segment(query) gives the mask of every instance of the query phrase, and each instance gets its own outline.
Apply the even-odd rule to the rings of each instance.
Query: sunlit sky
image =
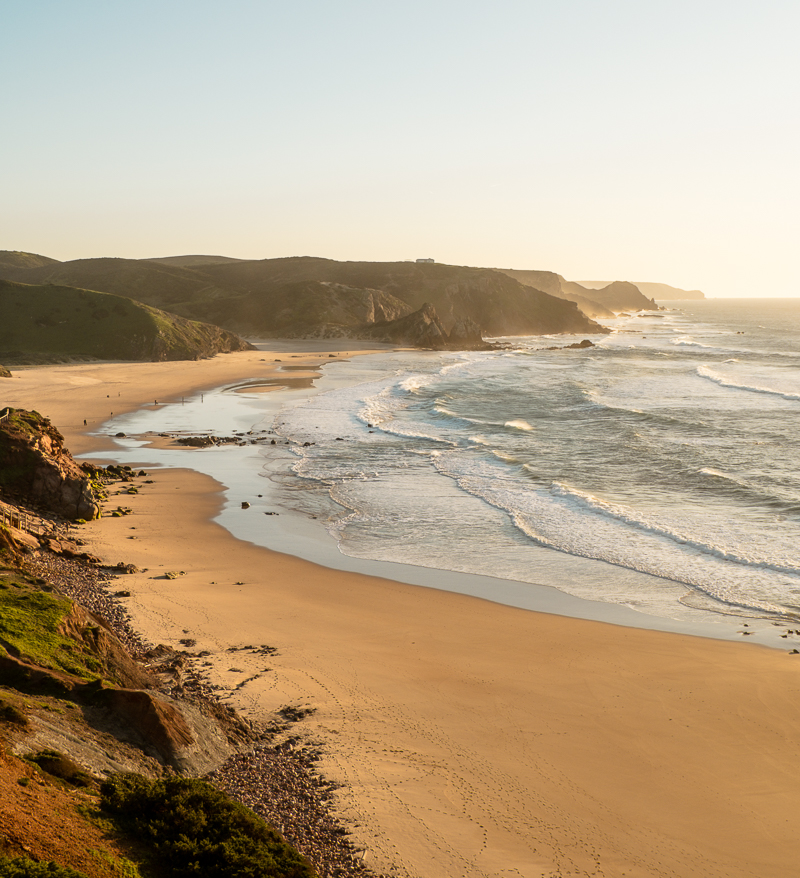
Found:
[[[0,5],[0,249],[33,251],[61,259],[101,256],[144,257],[206,252],[253,259],[308,254],[355,261],[429,258],[457,264],[555,270],[571,279],[659,281],[717,296],[800,295],[796,257],[800,235],[800,101],[800,3],[790,2],[526,0],[394,2],[231,0],[4,0]]]

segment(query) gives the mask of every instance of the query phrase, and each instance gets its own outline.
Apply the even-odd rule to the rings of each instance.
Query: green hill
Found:
[[[310,257],[241,261],[221,261],[221,257],[169,257],[160,260],[90,259],[5,271],[6,278],[27,283],[54,283],[115,293],[189,318],[212,322],[240,333],[270,337],[357,333],[364,325],[401,318],[429,303],[433,305],[447,332],[459,321],[471,320],[490,336],[541,334],[559,332],[588,334],[605,331],[569,302],[550,296],[494,270],[437,264],[345,262]],[[197,264],[195,258],[215,260]],[[192,265],[175,264],[189,259]]]
[[[48,361],[87,357],[112,360],[178,360],[210,357],[217,353],[251,348],[248,343],[219,327],[187,320],[117,295],[52,284],[37,286],[0,280],[0,361],[9,364],[24,362]]]
[[[117,294],[172,312],[170,305],[195,298],[209,286],[209,279],[188,268],[170,266],[144,260],[133,260],[118,258],[98,258],[77,260],[28,268],[19,267],[14,270],[5,269],[3,276],[7,279],[30,284],[40,284],[49,283]]]
[[[149,258],[145,261],[175,266],[184,267],[192,267],[212,264],[238,262],[243,260],[235,258],[216,255],[185,255],[180,256]]]
[[[0,269],[12,271],[16,269],[26,269],[35,268],[47,265],[53,265],[58,264],[58,260],[36,254],[29,253],[22,251],[10,251],[0,250]]]

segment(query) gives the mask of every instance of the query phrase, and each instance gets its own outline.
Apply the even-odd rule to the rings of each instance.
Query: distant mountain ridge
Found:
[[[656,300],[668,301],[673,300],[697,300],[706,298],[700,290],[686,290],[662,283],[648,282],[634,282],[635,286],[644,294]],[[596,290],[608,286],[606,281],[579,281],[580,285],[590,290]]]
[[[561,275],[546,271],[499,269],[504,273],[534,287],[544,290],[550,294],[575,302],[584,314],[593,318],[613,317],[621,311],[634,310],[658,310],[657,304],[635,285],[621,281],[599,284],[591,288],[575,282],[568,281]]]
[[[447,336],[458,322],[470,321],[488,336],[564,333],[596,334],[608,331],[581,312],[577,306],[494,270],[441,264],[344,262],[313,257],[296,257],[260,260],[239,260],[216,256],[184,256],[142,260],[105,258],[11,266],[0,264],[0,271],[7,279],[25,283],[52,283],[112,293],[191,319],[212,323],[241,334],[264,337],[360,337],[375,323],[403,319],[429,303]]]

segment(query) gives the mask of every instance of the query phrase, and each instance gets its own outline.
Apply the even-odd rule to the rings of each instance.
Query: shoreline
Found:
[[[193,469],[215,479],[226,500],[215,518],[237,538],[328,567],[468,595],[517,608],[621,625],[704,637],[748,642],[779,649],[794,645],[785,635],[795,619],[781,619],[708,599],[683,584],[594,559],[567,554],[554,549],[542,549],[531,560],[532,575],[520,581],[483,572],[470,572],[433,564],[410,564],[403,561],[365,558],[342,549],[326,525],[307,509],[301,513],[284,485],[285,472],[298,459],[279,443],[270,450],[265,430],[286,404],[302,403],[319,393],[350,386],[354,375],[345,365],[329,374],[284,362],[281,368],[300,376],[301,385],[287,391],[283,377],[234,383],[205,394],[205,405],[198,405],[199,395],[186,397],[186,407],[168,407],[159,412],[145,410],[116,418],[106,433],[97,434],[103,442],[117,430],[121,430],[107,458],[139,468],[158,466]],[[663,593],[667,612],[591,596],[593,585],[613,581],[619,589],[629,588],[632,576],[647,581],[647,588]],[[203,454],[177,445],[174,436],[202,434],[212,425],[223,424],[255,448],[233,448],[230,435],[225,449],[205,449]],[[284,391],[270,394],[270,400],[256,400],[261,388]],[[250,387],[256,390],[246,398],[234,403],[233,396]],[[251,510],[244,514],[239,507],[242,500],[249,502]],[[670,616],[668,601],[681,611]],[[277,516],[264,521],[261,513]]]
[[[785,816],[800,804],[800,772],[793,738],[800,718],[800,666],[784,653],[733,643],[624,627],[508,607],[471,597],[325,567],[243,542],[212,520],[222,501],[211,478],[190,471],[159,469],[145,492],[124,499],[135,515],[89,523],[79,529],[97,555],[151,569],[124,577],[132,620],[147,638],[174,644],[188,632],[209,655],[210,673],[244,716],[265,717],[286,704],[316,709],[300,726],[323,745],[322,774],[344,784],[337,801],[370,868],[415,876],[560,874],[767,876],[790,874],[800,846]],[[210,360],[193,373],[172,364],[143,364],[147,369],[111,366],[71,377],[96,379],[104,390],[118,380],[123,405],[147,404],[155,389],[165,399],[235,380],[234,371],[254,368],[245,361],[209,368]],[[57,413],[107,408],[96,383],[41,382],[60,389],[35,402],[36,381],[28,379],[18,406],[40,410],[67,435],[72,451],[98,451],[96,437],[80,436],[81,424],[62,425]],[[268,671],[236,653],[236,672],[227,649],[252,642],[276,646]],[[187,572],[175,580],[153,579],[167,569]]]

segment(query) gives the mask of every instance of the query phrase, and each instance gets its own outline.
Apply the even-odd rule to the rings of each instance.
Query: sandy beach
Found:
[[[263,719],[287,704],[315,709],[297,728],[322,745],[321,772],[340,783],[339,808],[373,869],[412,878],[589,876],[783,878],[796,872],[800,851],[795,815],[800,809],[800,760],[796,754],[800,719],[800,658],[782,650],[623,627],[515,609],[472,598],[323,567],[238,540],[212,520],[221,505],[220,484],[206,476],[180,469],[149,469],[151,483],[124,500],[134,515],[92,522],[79,529],[91,552],[111,562],[132,563],[147,571],[123,577],[133,624],[149,641],[174,645],[189,637],[209,653],[207,670],[226,701],[252,719]],[[281,363],[312,367],[332,360],[327,353],[306,354],[245,352],[200,362],[72,365],[23,369],[3,383],[6,405],[39,410],[61,429],[73,454],[101,450],[103,440],[87,433],[114,414],[236,381],[274,378]],[[268,657],[229,648],[263,643],[279,650]],[[175,579],[162,578],[168,570],[185,573]]]

